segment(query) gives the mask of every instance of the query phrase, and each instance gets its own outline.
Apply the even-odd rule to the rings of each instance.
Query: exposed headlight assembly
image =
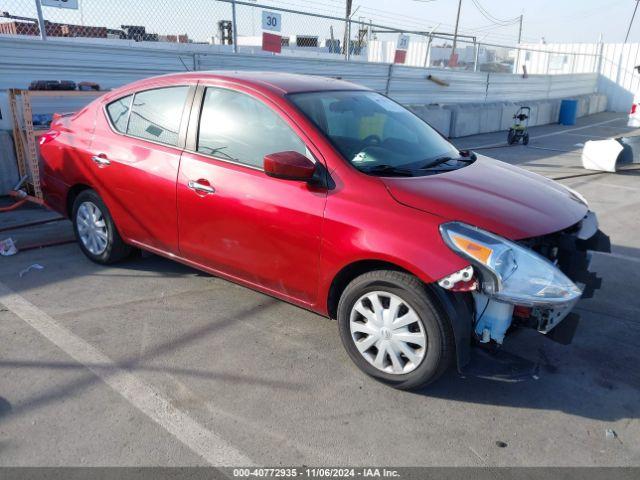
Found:
[[[482,274],[482,288],[483,292],[499,301],[524,306],[557,306],[577,301],[583,292],[556,267],[546,259],[533,251],[501,237],[473,226],[458,222],[452,222],[440,225],[440,232],[446,244],[454,251],[470,261]]]

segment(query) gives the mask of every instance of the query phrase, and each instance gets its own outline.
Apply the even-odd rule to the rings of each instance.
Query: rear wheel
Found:
[[[128,256],[133,249],[123,242],[116,228],[112,218],[105,204],[96,192],[92,190],[83,190],[76,198],[73,205],[72,216],[75,236],[82,251],[92,261],[103,264],[108,264],[116,262]]]
[[[340,299],[338,307],[338,318],[341,340],[352,360],[362,371],[379,380],[400,389],[411,389],[426,385],[436,380],[450,366],[453,356],[453,336],[449,322],[436,305],[422,282],[410,274],[394,271],[373,271],[356,278],[347,286]]]
[[[529,141],[529,134],[527,133],[525,133],[523,137],[523,143],[524,145],[528,145]]]

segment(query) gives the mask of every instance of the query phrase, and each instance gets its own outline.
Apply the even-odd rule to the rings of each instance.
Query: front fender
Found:
[[[393,208],[383,212],[379,212],[369,206],[354,206],[359,210],[367,210],[360,214],[352,215],[345,219],[338,216],[348,208],[340,209],[336,208],[337,199],[329,198],[323,229],[318,296],[318,304],[322,305],[327,299],[332,285],[337,276],[349,266],[364,262],[382,262],[399,268],[412,274],[426,284],[430,284],[469,265],[468,261],[455,253],[445,244],[439,232],[440,218],[396,203]],[[398,233],[396,228],[402,228],[405,233]],[[376,219],[367,222],[367,217]]]
[[[471,335],[474,312],[473,302],[470,294],[466,294],[450,292],[436,285],[432,284],[428,287],[437,300],[442,309],[442,313],[446,316],[450,323],[454,334],[456,353],[456,361],[458,373],[462,373],[462,369],[470,362]]]

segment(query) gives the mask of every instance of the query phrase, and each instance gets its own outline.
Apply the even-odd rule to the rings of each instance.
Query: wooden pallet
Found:
[[[19,173],[19,177],[22,178],[29,175],[28,174],[26,159],[26,154],[24,149],[25,145],[25,133],[22,128],[17,104],[17,97],[16,92],[20,90],[10,89],[9,92],[9,100],[12,118],[13,120],[13,135]]]
[[[33,125],[31,97],[76,97],[80,96],[95,97],[102,95],[105,91],[34,91],[18,89],[9,89],[9,100],[13,122],[13,135],[18,167],[20,178],[28,178],[25,188],[28,193],[39,200],[43,200],[40,179],[40,171],[36,138],[36,133]]]

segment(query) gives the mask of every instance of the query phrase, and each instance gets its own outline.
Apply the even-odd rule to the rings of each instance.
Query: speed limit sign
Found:
[[[263,10],[262,13],[262,29],[265,30],[279,32],[281,31],[281,14]]]

